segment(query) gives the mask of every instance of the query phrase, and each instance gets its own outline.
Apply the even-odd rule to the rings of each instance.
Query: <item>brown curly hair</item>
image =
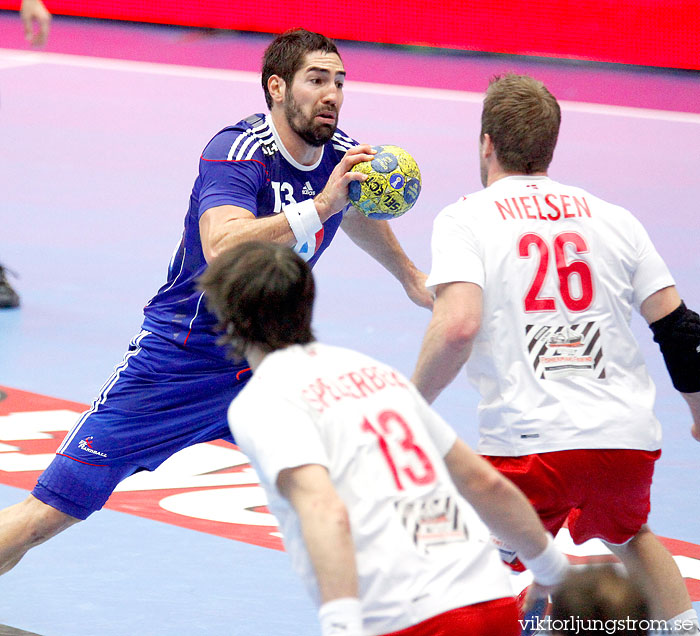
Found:
[[[315,288],[313,276],[309,267],[291,248],[271,242],[251,241],[237,245],[214,259],[199,280],[199,287],[204,291],[208,308],[218,317],[218,329],[223,332],[218,344],[231,346],[234,358],[243,358],[248,345],[253,344],[268,352],[294,344],[304,344],[314,340],[311,325]]]

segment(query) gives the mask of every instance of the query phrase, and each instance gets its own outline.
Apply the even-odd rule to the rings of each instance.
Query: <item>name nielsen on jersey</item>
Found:
[[[544,211],[539,201],[543,198],[536,195],[513,197],[499,201],[494,201],[495,205],[503,220],[516,219],[534,219],[553,221],[569,218],[573,218],[586,216],[591,217],[590,208],[585,198],[571,195],[560,195],[549,193],[543,197],[546,207]]]

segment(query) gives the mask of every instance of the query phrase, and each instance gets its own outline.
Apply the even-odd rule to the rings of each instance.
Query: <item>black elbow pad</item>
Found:
[[[689,393],[700,391],[700,316],[695,312],[687,308],[683,302],[678,308],[666,316],[650,324],[651,329],[654,335],[654,341],[658,343],[662,353],[674,387],[680,392]]]

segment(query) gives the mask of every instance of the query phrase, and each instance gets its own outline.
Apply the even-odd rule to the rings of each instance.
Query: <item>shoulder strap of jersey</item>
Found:
[[[256,151],[260,150],[264,155],[269,156],[274,155],[278,150],[271,128],[263,115],[258,114],[254,114],[242,120],[234,126],[229,127],[220,132],[229,130],[236,131],[237,137],[228,152],[228,158],[235,160],[244,160],[253,158]]]
[[[254,114],[244,119],[243,121],[250,125],[251,128],[255,128],[260,125],[264,123],[264,117],[259,114]]]
[[[332,139],[333,146],[340,158],[352,147],[358,145],[356,141],[339,130],[336,130]]]

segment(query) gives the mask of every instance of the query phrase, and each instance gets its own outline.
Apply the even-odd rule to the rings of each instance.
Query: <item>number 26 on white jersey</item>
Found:
[[[589,249],[585,239],[578,232],[564,232],[554,237],[552,244],[556,273],[558,280],[561,300],[567,309],[574,312],[586,311],[592,303],[594,295],[593,276],[589,265],[585,260],[575,259],[567,263],[565,251],[567,245],[571,245],[574,253],[579,254],[589,253]],[[550,263],[550,246],[544,238],[532,231],[520,237],[517,244],[518,256],[522,258],[538,258],[537,270],[523,300],[525,313],[556,311],[556,299],[552,297],[541,297],[540,293],[547,277]]]

